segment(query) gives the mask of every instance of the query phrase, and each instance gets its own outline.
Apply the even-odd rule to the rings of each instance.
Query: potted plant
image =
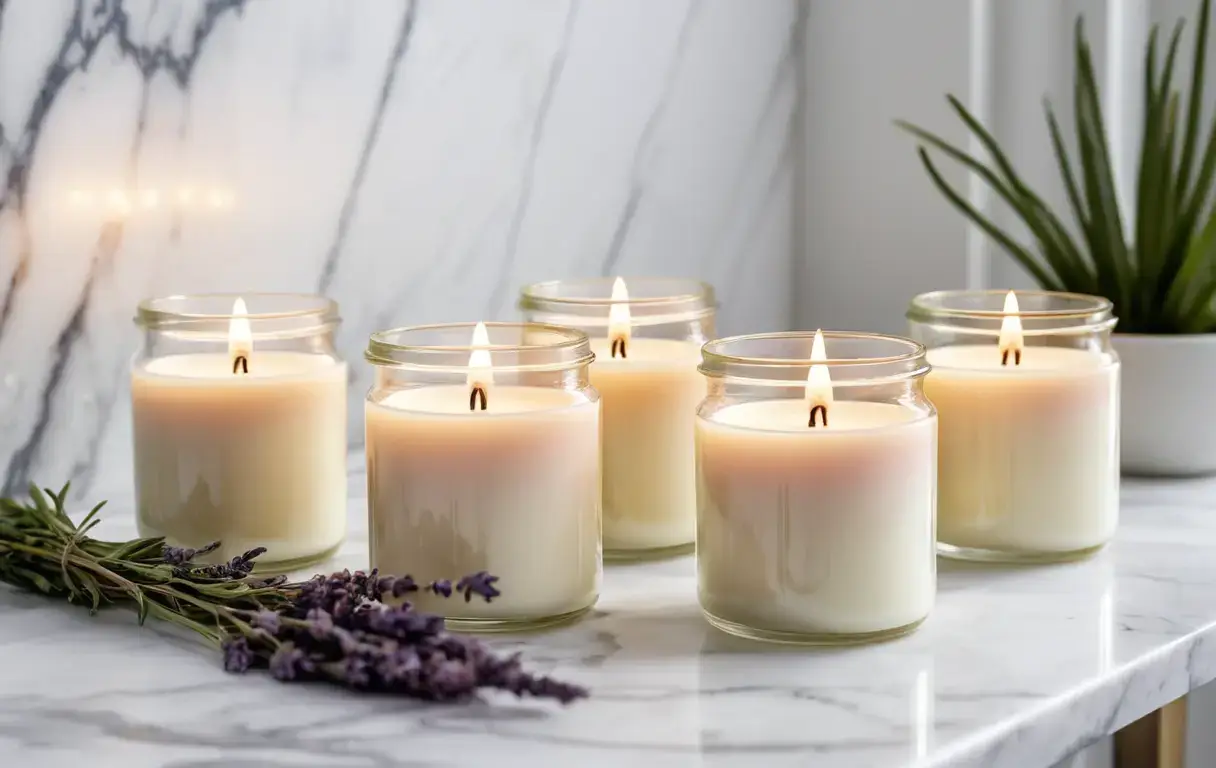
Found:
[[[945,198],[1019,262],[1044,289],[1100,295],[1112,300],[1119,322],[1113,343],[1122,361],[1122,469],[1132,474],[1185,475],[1216,472],[1216,428],[1208,418],[1216,409],[1216,223],[1212,195],[1216,171],[1216,123],[1201,126],[1210,0],[1201,0],[1186,106],[1172,84],[1183,24],[1179,23],[1160,57],[1156,26],[1149,35],[1144,64],[1144,118],[1134,207],[1121,211],[1091,53],[1080,17],[1075,27],[1075,158],[1068,150],[1050,102],[1045,104],[1046,122],[1071,211],[1054,211],[1020,177],[990,132],[952,95],[950,105],[990,156],[982,161],[922,128],[901,121],[897,124],[920,139],[919,156],[929,176]],[[982,179],[1017,215],[1034,240],[1027,246],[994,224],[943,179],[926,148],[936,149]]]

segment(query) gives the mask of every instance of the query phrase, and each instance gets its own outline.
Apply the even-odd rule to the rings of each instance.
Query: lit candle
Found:
[[[936,590],[933,542],[936,419],[915,383],[924,372],[922,348],[904,339],[839,333],[838,344],[852,343],[867,357],[868,375],[856,364],[855,379],[838,384],[847,399],[837,399],[822,333],[815,332],[810,360],[795,358],[792,342],[806,343],[802,334],[769,334],[708,343],[702,370],[716,382],[696,423],[698,482],[697,553],[700,603],[710,622],[729,632],[757,638],[801,642],[839,642],[890,636],[914,629],[930,611]],[[799,383],[784,376],[806,369],[799,398],[768,399],[755,393]],[[777,344],[785,344],[785,353],[770,351]]]
[[[446,616],[451,626],[469,631],[530,628],[572,619],[588,610],[598,596],[601,568],[600,525],[599,403],[593,390],[585,387],[586,368],[591,359],[585,336],[574,331],[533,326],[498,326],[499,334],[523,329],[516,344],[492,344],[485,323],[474,327],[462,383],[435,383],[453,367],[439,358],[461,349],[441,339],[432,346],[410,343],[411,336],[434,330],[425,328],[383,332],[374,336],[367,357],[380,367],[380,380],[366,403],[366,439],[372,565],[388,573],[409,573],[420,581],[463,576],[484,570],[498,577],[502,596],[489,603],[444,600],[423,594],[409,598],[424,609]],[[545,334],[560,338],[551,355],[543,346],[528,345]],[[569,387],[569,371],[582,375],[584,388]],[[494,364],[493,356],[514,358],[516,363]]]
[[[627,285],[619,276],[613,283],[607,338],[591,339],[596,361],[591,368],[591,382],[602,395],[604,414],[603,460],[604,548],[617,556],[688,548],[695,539],[696,507],[693,447],[693,426],[696,409],[705,395],[705,381],[697,372],[701,341],[672,338],[641,337],[634,334]]]
[[[1118,515],[1118,364],[1111,355],[1084,344],[1086,335],[1076,329],[1024,328],[1016,295],[1010,291],[1004,298],[996,344],[963,343],[929,349],[931,369],[925,391],[937,407],[940,421],[938,538],[944,554],[983,559],[1058,559],[1092,552],[1113,537]],[[1048,312],[1030,313],[1037,326],[1058,321]],[[1028,345],[1025,338],[1031,333],[1043,343]]]
[[[334,355],[320,351],[337,317],[323,317],[334,308],[329,301],[313,297],[271,296],[276,310],[266,315],[249,315],[243,298],[232,300],[230,314],[208,314],[208,307],[225,297],[176,297],[144,303],[140,316],[150,338],[144,353],[134,362],[131,381],[138,519],[141,536],[162,535],[175,544],[196,547],[219,539],[223,545],[216,557],[229,558],[259,545],[269,549],[262,560],[284,568],[324,558],[343,541],[346,519],[346,365]],[[255,349],[254,325],[275,324],[275,349]],[[279,310],[278,304],[296,298],[315,309],[298,310],[295,315]]]

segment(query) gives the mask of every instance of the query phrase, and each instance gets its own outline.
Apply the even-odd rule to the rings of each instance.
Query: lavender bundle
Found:
[[[110,603],[136,609],[141,625],[149,615],[188,628],[222,650],[225,670],[238,673],[264,667],[280,681],[322,680],[357,690],[390,693],[437,701],[465,700],[486,687],[568,703],[587,695],[586,689],[524,672],[518,655],[499,657],[478,640],[446,633],[442,617],[416,611],[407,596],[423,590],[445,597],[491,600],[499,595],[493,575],[477,573],[458,580],[417,584],[412,578],[346,571],[292,583],[283,576],[260,578],[252,575],[255,559],[266,550],[259,547],[220,565],[198,565],[193,559],[218,547],[218,543],[196,550],[167,546],[160,537],[108,543],[88,536],[104,503],[96,505],[77,527],[65,513],[66,486],[58,493],[31,488],[29,504],[0,498],[0,581],[88,606],[93,612]],[[383,597],[406,598],[398,605],[384,604]]]

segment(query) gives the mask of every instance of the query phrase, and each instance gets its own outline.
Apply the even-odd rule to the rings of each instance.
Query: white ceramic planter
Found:
[[[1216,473],[1216,426],[1212,418],[1216,413],[1216,334],[1180,335],[1117,334],[1113,334],[1113,344],[1122,362],[1121,435],[1121,467],[1126,474],[1158,476],[1183,476]]]

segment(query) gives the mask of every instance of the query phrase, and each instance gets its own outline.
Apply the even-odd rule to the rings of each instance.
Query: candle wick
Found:
[[[811,408],[808,424],[808,427],[816,427],[816,413],[820,414],[822,421],[822,426],[826,428],[828,425],[827,407],[822,404],[818,404]]]
[[[479,385],[475,385],[470,392],[469,403],[469,407],[470,411],[475,411],[478,400],[480,400],[480,410],[485,411],[487,408],[487,394],[485,389]]]
[[[243,374],[248,374],[248,361],[246,355],[238,355],[234,360],[232,373],[235,375],[238,371],[238,368]]]
[[[619,346],[619,356],[623,359],[627,359],[626,348],[626,342],[624,338],[617,338],[612,340],[611,353],[611,357],[617,357],[618,349]]]
[[[1014,365],[1019,366],[1021,361],[1022,353],[1020,349],[1013,350],[1014,360]],[[1010,350],[1007,349],[1002,351],[1002,355],[1001,362],[1002,366],[1007,366],[1010,353]]]

